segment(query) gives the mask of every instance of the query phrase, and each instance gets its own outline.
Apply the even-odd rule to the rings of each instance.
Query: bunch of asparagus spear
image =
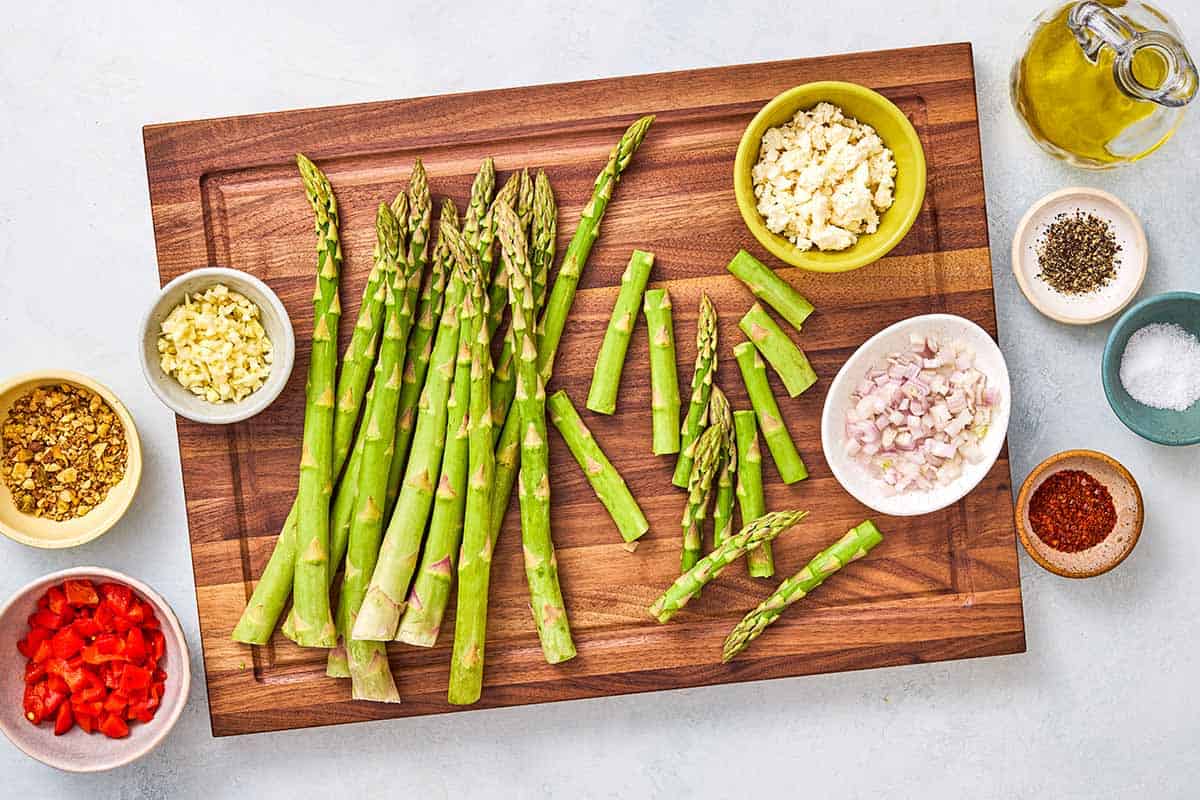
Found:
[[[558,664],[576,655],[557,574],[549,514],[545,391],[578,284],[615,187],[654,120],[644,116],[625,131],[600,173],[552,284],[558,214],[547,175],[517,172],[497,192],[494,162],[487,158],[476,177],[464,216],[447,199],[440,209],[436,240],[431,244],[432,199],[423,165],[415,162],[407,191],[377,209],[375,256],[348,348],[338,370],[339,274],[342,260],[337,203],[325,173],[303,155],[296,157],[317,232],[317,280],[299,488],[270,559],[233,633],[234,641],[265,645],[292,598],[282,632],[301,646],[328,648],[328,674],[350,678],[354,698],[395,703],[400,696],[387,662],[385,642],[395,639],[427,648],[437,641],[455,573],[460,581],[448,700],[458,704],[475,703],[481,694],[491,558],[519,471],[522,535],[533,616],[547,661]],[[493,364],[491,343],[502,335],[499,359]],[[340,588],[330,596],[339,566],[343,568]],[[506,308],[511,309],[510,324],[502,330]]]

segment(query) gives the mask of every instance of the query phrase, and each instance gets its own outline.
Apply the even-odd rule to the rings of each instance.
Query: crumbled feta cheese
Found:
[[[770,231],[784,236],[800,249],[842,250],[853,245],[860,235],[877,231],[880,214],[890,208],[894,200],[896,166],[893,155],[871,126],[846,117],[839,107],[822,102],[809,111],[800,110],[788,124],[768,129],[763,137],[758,161],[751,172],[758,209]]]
[[[161,368],[194,394],[214,403],[230,401],[238,402],[263,386],[269,374],[273,356],[272,343],[259,320],[260,310],[251,300],[221,284],[217,284],[198,296],[186,297],[163,321],[157,344]]]

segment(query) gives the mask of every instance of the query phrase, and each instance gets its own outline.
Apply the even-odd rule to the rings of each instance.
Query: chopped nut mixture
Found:
[[[161,368],[191,392],[213,403],[238,402],[263,386],[269,376],[273,357],[273,345],[260,321],[260,309],[251,300],[220,283],[200,294],[188,297],[163,320],[158,341]]]
[[[123,478],[126,469],[127,445],[123,425],[111,407],[97,394],[87,389],[68,384],[38,387],[17,399],[9,410],[2,429],[3,455],[0,470],[18,509],[25,513],[58,521],[84,516],[105,498],[109,490]]]

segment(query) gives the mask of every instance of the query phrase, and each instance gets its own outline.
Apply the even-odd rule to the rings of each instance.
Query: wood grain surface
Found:
[[[463,205],[480,159],[492,155],[502,175],[520,167],[545,168],[560,199],[560,254],[609,150],[627,124],[645,112],[659,115],[613,199],[579,290],[551,389],[564,387],[582,409],[596,354],[629,252],[638,247],[657,254],[651,285],[668,286],[673,297],[681,384],[690,381],[698,297],[707,291],[720,313],[719,381],[736,407],[749,407],[730,348],[743,339],[735,324],[753,298],[723,267],[739,248],[747,248],[800,289],[818,308],[797,338],[823,381],[794,401],[772,382],[811,478],[785,487],[765,456],[768,506],[810,508],[812,516],[774,547],[780,578],[871,513],[839,488],[822,457],[818,424],[827,384],[854,348],[886,325],[922,312],[956,312],[996,332],[971,48],[955,44],[145,127],[144,143],[161,281],[210,263],[240,268],[265,279],[288,306],[300,347],[290,384],[270,410],[228,428],[177,421],[213,733],[224,735],[451,711],[445,700],[452,619],[432,651],[395,644],[389,651],[404,703],[381,705],[349,701],[349,685],[324,676],[324,652],[300,649],[279,636],[263,649],[236,644],[229,636],[292,501],[297,472],[314,266],[312,220],[292,159],[302,150],[328,172],[343,214],[345,319],[352,320],[371,257],[374,208],[404,185],[415,156],[424,159],[436,201],[448,195]],[[645,608],[677,574],[683,493],[670,486],[674,459],[651,456],[648,360],[644,321],[639,320],[625,368],[617,415],[584,417],[646,511],[653,528],[630,554],[556,433],[551,442],[554,536],[579,657],[559,667],[544,664],[527,604],[515,501],[510,508],[494,564],[483,708],[1016,652],[1025,647],[1007,451],[975,492],[950,509],[915,519],[875,517],[886,539],[867,559],[848,568],[792,610],[729,666],[720,664],[721,641],[733,624],[775,586],[732,567],[669,625],[655,624]],[[930,171],[926,204],[913,230],[887,259],[849,274],[822,276],[789,269],[766,255],[744,228],[733,199],[731,169],[741,131],[764,101],[793,85],[823,79],[850,80],[878,89],[908,113],[922,138]]]

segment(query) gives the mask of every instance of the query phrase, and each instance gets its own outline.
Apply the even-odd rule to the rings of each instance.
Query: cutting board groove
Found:
[[[335,187],[343,219],[345,319],[353,319],[371,258],[374,208],[405,185],[414,157],[424,159],[435,197],[465,202],[478,161],[491,154],[502,174],[524,166],[547,170],[559,198],[561,254],[609,148],[632,118],[651,112],[659,117],[618,188],[582,281],[551,389],[565,387],[581,409],[622,269],[635,246],[657,253],[652,285],[669,287],[674,301],[681,383],[690,381],[697,303],[706,291],[720,312],[719,381],[737,408],[748,405],[730,350],[742,338],[736,323],[753,298],[723,267],[739,247],[747,247],[798,287],[819,309],[798,338],[823,381],[793,401],[771,380],[812,477],[788,488],[765,459],[768,506],[810,508],[812,517],[776,544],[779,577],[795,572],[818,549],[870,514],[838,487],[820,453],[819,418],[827,384],[852,350],[880,328],[911,315],[938,311],[962,314],[996,334],[971,49],[966,43],[149,126],[143,136],[161,281],[212,262],[247,270],[269,282],[289,309],[300,346],[292,379],[281,398],[261,416],[224,429],[177,421],[213,733],[224,735],[450,711],[445,699],[453,612],[433,650],[394,645],[389,651],[404,703],[393,706],[351,702],[347,685],[324,676],[324,653],[298,648],[278,635],[263,649],[233,643],[229,636],[294,496],[307,362],[314,246],[311,217],[294,169],[293,154],[301,150],[323,166]],[[515,502],[509,511],[495,557],[483,708],[1024,651],[1024,634],[1007,451],[973,494],[948,510],[916,519],[877,518],[885,543],[790,612],[732,665],[719,664],[721,642],[731,626],[774,586],[733,567],[670,625],[655,625],[644,610],[677,571],[683,495],[669,485],[674,460],[651,457],[647,346],[640,321],[628,354],[617,416],[584,416],[646,510],[653,529],[630,555],[556,433],[551,444],[555,540],[580,656],[561,666],[545,665],[529,615]],[[763,254],[743,227],[732,197],[731,165],[741,131],[762,103],[785,88],[818,79],[852,80],[879,89],[906,112],[921,136],[930,171],[926,205],[908,237],[883,261],[845,276],[819,276],[784,267]]]

